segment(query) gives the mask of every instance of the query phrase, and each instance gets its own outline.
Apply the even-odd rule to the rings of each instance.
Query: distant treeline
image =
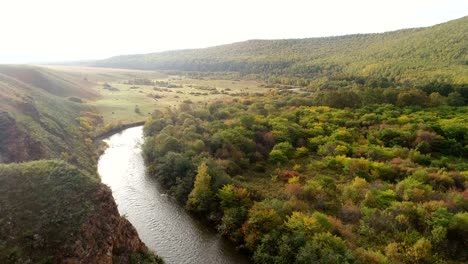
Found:
[[[230,73],[258,78],[274,83],[327,88],[338,88],[353,83],[364,84],[370,87],[423,86],[432,82],[454,84],[468,84],[468,54],[467,50],[468,36],[468,16],[454,21],[426,28],[410,29],[378,34],[363,34],[335,37],[281,40],[253,40],[203,49],[174,51],[139,55],[119,56],[96,62],[96,66],[159,70],[211,73]]]

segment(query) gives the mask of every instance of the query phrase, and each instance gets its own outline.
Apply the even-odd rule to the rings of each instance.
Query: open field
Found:
[[[182,102],[192,102],[196,104],[218,99],[228,99],[246,93],[262,93],[266,91],[266,88],[259,87],[259,83],[251,81],[241,81],[235,82],[223,80],[200,80],[174,76],[164,78],[152,79],[152,81],[167,83],[162,85],[152,85],[128,84],[127,81],[115,82],[109,82],[110,88],[105,88],[106,83],[100,84],[96,88],[102,96],[97,100],[88,103],[95,106],[98,112],[103,115],[106,122],[114,123],[120,121],[124,123],[135,122],[143,120],[156,109],[175,108]]]
[[[251,94],[262,94],[268,91],[260,82],[244,80],[228,80],[196,79],[173,75],[169,76],[153,71],[144,71],[70,66],[45,66],[49,68],[73,76],[82,78],[92,83],[92,90],[99,95],[91,100],[85,100],[83,104],[91,107],[95,112],[103,117],[105,124],[130,123],[143,121],[156,109],[175,108],[184,101],[198,104],[213,100],[224,99],[229,99],[239,96]]]

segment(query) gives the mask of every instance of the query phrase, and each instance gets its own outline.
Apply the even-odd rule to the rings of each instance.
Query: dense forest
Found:
[[[188,71],[197,74],[220,72],[229,72],[235,76],[248,76],[274,83],[304,86],[314,88],[337,88],[355,83],[363,82],[372,87],[405,86],[423,86],[430,83],[449,84],[466,84],[468,80],[467,64],[468,60],[468,16],[460,19],[426,28],[408,29],[378,34],[362,34],[334,37],[276,40],[253,40],[203,49],[172,51],[148,54],[119,56],[93,63],[93,66],[157,70]]]
[[[150,175],[158,179],[188,210],[212,222],[220,233],[232,240],[242,249],[250,252],[255,263],[459,263],[467,262],[468,221],[467,204],[468,170],[468,110],[465,99],[456,91],[444,96],[435,92],[428,93],[417,89],[372,89],[364,88],[312,93],[277,93],[273,91],[268,95],[223,101],[197,106],[186,102],[176,110],[156,111],[145,125],[146,140],[144,154]]]

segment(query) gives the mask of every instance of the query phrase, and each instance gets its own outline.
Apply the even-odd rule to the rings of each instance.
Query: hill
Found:
[[[270,81],[290,84],[311,85],[311,79],[321,79],[321,82],[333,80],[364,82],[376,86],[423,84],[430,82],[438,82],[456,84],[466,84],[468,80],[468,16],[452,21],[426,28],[408,29],[378,34],[361,34],[332,37],[300,39],[270,40],[253,40],[202,49],[182,50],[147,54],[119,56],[95,62],[94,66],[139,69],[214,72],[235,72],[243,74],[255,74]]]
[[[102,95],[96,87],[102,81],[133,78],[134,73],[130,71],[103,69],[96,70],[83,68],[72,70],[56,67],[49,68],[33,66],[2,65],[0,71],[0,263],[160,263],[159,259],[152,254],[140,240],[136,231],[128,221],[120,216],[109,188],[100,183],[96,170],[99,144],[93,142],[92,138],[97,129],[103,126],[103,118],[91,103],[87,102],[98,100]]]
[[[82,147],[84,139],[79,130],[80,125],[77,119],[82,112],[89,112],[93,110],[79,102],[97,97],[97,93],[91,89],[91,84],[85,85],[85,80],[64,75],[52,70],[31,66],[0,66],[0,162],[15,162],[48,158],[60,158],[62,153],[71,153],[71,148],[78,154],[70,156],[70,161],[76,164],[89,164],[93,162],[85,159],[90,155],[82,155],[86,158],[80,158],[78,155],[89,152]]]
[[[70,74],[66,74],[42,67],[22,65],[0,65],[0,72],[4,77],[9,77],[15,79],[23,84],[39,88],[47,92],[61,97],[74,96],[86,98],[91,98],[97,96],[97,93],[91,89],[91,84],[87,79],[74,76]]]
[[[0,164],[0,263],[111,263],[112,259],[116,263],[141,263],[146,257],[147,263],[157,263],[157,259],[148,254],[148,249],[140,240],[136,231],[126,219],[120,217],[109,188],[101,184],[96,178],[61,161],[37,161],[19,164]]]
[[[110,82],[117,82],[137,78],[148,78],[160,75],[156,73],[129,70],[76,67],[50,66],[10,65],[0,65],[0,162],[6,163],[42,159],[58,158],[94,172],[96,158],[91,140],[96,133],[101,132],[109,124],[110,114],[113,120],[119,120],[125,111],[133,113],[133,107],[140,102],[128,102],[129,110],[122,106],[125,100],[113,101],[109,99],[109,94],[104,91],[103,84]],[[104,114],[103,102],[112,105]],[[142,95],[136,99],[145,98],[151,99]],[[139,122],[146,117],[141,116]],[[117,115],[112,115],[115,110]]]

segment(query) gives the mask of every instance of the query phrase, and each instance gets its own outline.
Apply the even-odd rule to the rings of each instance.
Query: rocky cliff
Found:
[[[62,161],[52,161],[43,160],[16,164],[0,164],[0,263],[163,263],[160,259],[150,252],[141,240],[133,226],[124,218],[120,215],[109,188],[101,183],[96,177],[80,170]]]
[[[74,241],[64,246],[54,258],[54,262],[59,263],[130,263],[139,258],[146,258],[149,263],[151,259],[156,260],[151,254],[145,245],[140,239],[135,229],[128,220],[120,216],[112,196],[111,192],[108,187],[103,187],[91,198],[97,207],[94,214],[90,215],[84,223]]]

